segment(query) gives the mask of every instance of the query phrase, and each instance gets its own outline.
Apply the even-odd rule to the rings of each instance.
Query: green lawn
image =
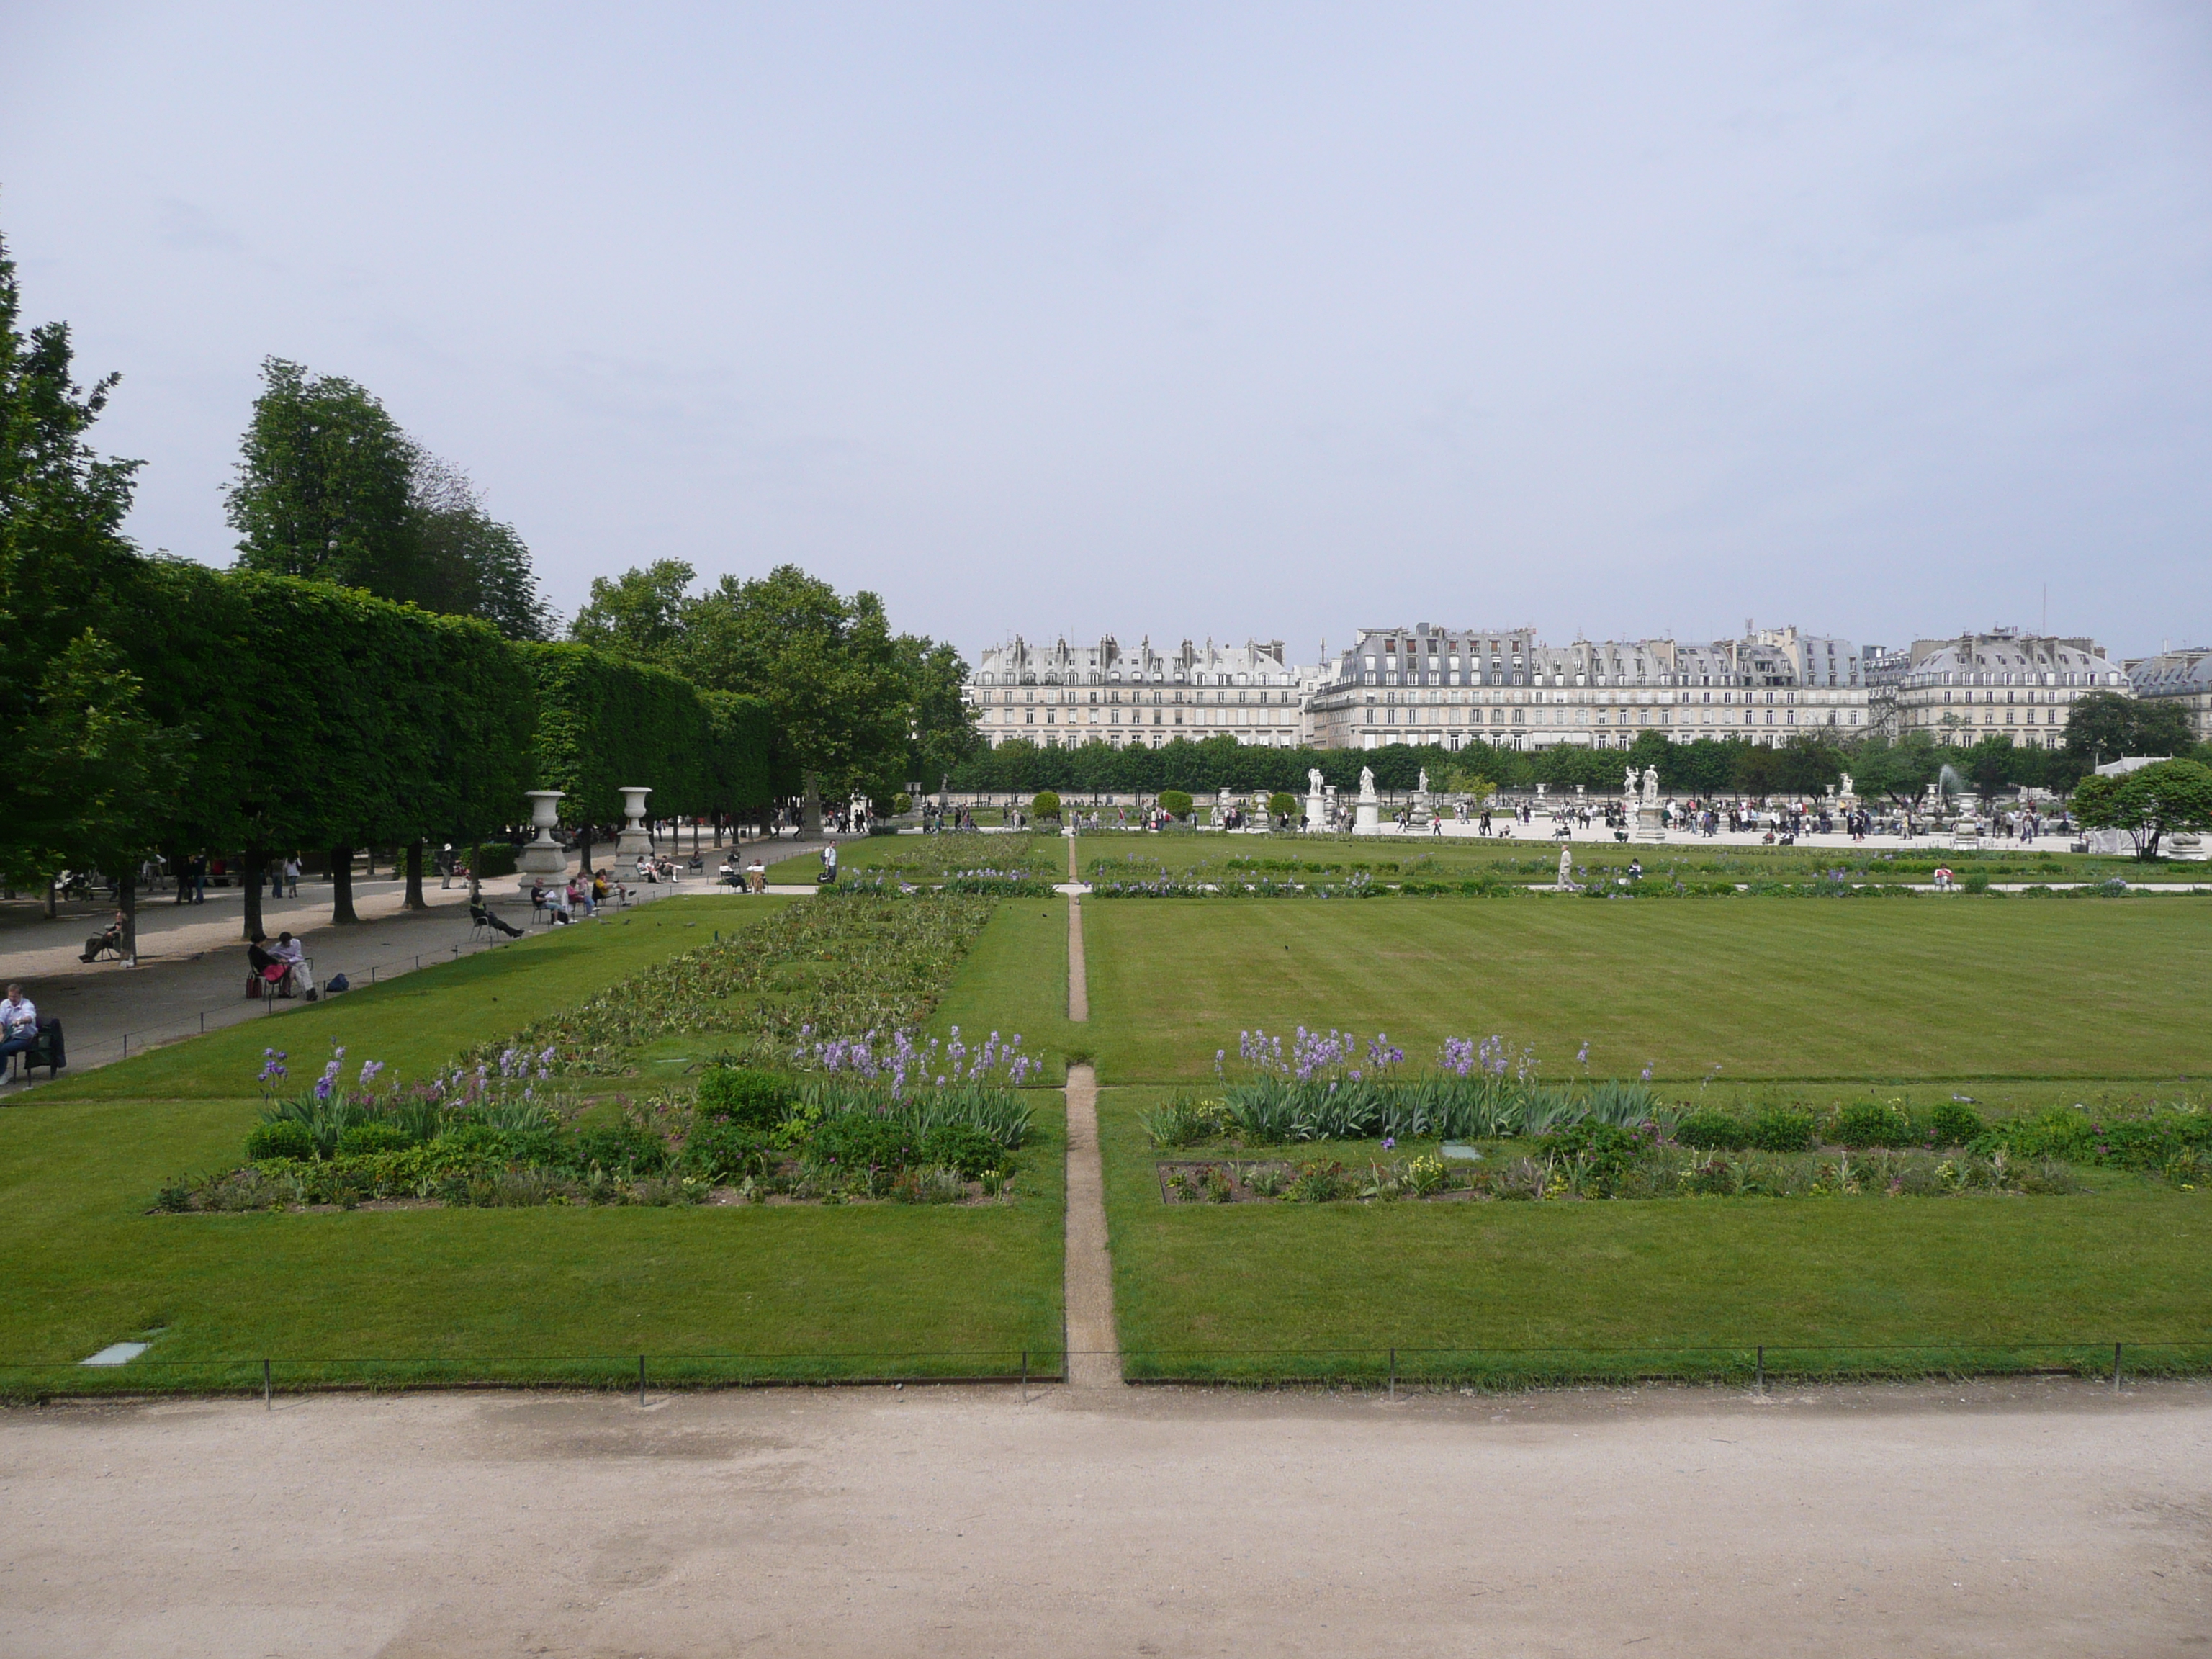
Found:
[[[956,1024],[970,1043],[994,1030],[1004,1037],[1022,1035],[1024,1050],[1045,1064],[1044,1081],[1063,1084],[1067,1054],[1089,1054],[1091,1039],[1089,1027],[1073,1024],[1066,1019],[1067,900],[1057,896],[1047,899],[1003,901],[939,1005],[930,1030],[943,1036]]]
[[[1856,1355],[1774,1353],[1773,1364],[1911,1369],[1942,1358],[1907,1351],[1942,1344],[1952,1363],[1978,1369],[2087,1359],[2109,1365],[2112,1342],[2207,1344],[2204,1310],[2212,1304],[2212,1195],[2096,1173],[2092,1192],[2070,1197],[1436,1204],[1166,1206],[1138,1113],[1165,1091],[1120,1090],[1102,1097],[1101,1127],[1121,1338],[1129,1376],[1382,1375],[1395,1346],[1402,1375],[1604,1374],[1613,1362],[1595,1350],[1641,1350],[1616,1362],[1624,1371],[1705,1375],[1749,1369],[1753,1348],[1856,1348]],[[1994,1353],[1998,1344],[2068,1344],[2064,1352]],[[1669,1353],[1686,1347],[1738,1350],[1733,1355]],[[1521,1357],[1513,1352],[1547,1347],[1576,1354]]]
[[[1019,1203],[970,1208],[891,1206],[407,1210],[235,1215],[147,1215],[154,1188],[167,1175],[234,1164],[259,1103],[247,1097],[264,1044],[280,1030],[298,1079],[335,1037],[354,1060],[377,1056],[414,1073],[696,941],[769,913],[773,901],[665,900],[623,921],[576,929],[437,969],[239,1031],[221,1032],[32,1093],[0,1115],[0,1258],[8,1261],[10,1295],[0,1303],[0,1380],[20,1389],[258,1382],[258,1364],[224,1370],[214,1362],[279,1359],[279,1382],[315,1376],[410,1380],[482,1377],[634,1381],[635,1354],[753,1355],[744,1364],[694,1363],[692,1376],[1012,1374],[1026,1348],[1039,1370],[1058,1364],[1064,1146],[1059,1097],[1042,1090],[1033,1097],[1039,1133],[1017,1172]],[[76,1360],[110,1342],[157,1332],[151,1353],[118,1371],[27,1371],[12,1367]]]
[[[1388,1032],[1418,1070],[1444,1036],[1503,1035],[1513,1046],[1533,1045],[1549,1079],[1577,1076],[1572,1056],[1586,1040],[1595,1075],[1635,1076],[1646,1064],[1677,1094],[1718,1066],[1723,1085],[1764,1079],[2172,1079],[2212,1073],[2212,1035],[2202,988],[2212,976],[2212,902],[2193,899],[2064,902],[1963,896],[1945,901],[1729,900],[1607,904],[1574,900],[1091,900],[1085,908],[1091,1030],[1103,1083],[1210,1079],[1218,1048],[1235,1056],[1239,1030],[1260,1026],[1286,1036],[1296,1025]]]

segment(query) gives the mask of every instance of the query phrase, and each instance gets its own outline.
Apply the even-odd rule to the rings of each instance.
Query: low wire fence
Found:
[[[1506,1391],[1555,1387],[1673,1382],[1741,1387],[1939,1379],[2065,1376],[2107,1383],[2212,1374],[2212,1342],[2064,1340],[2030,1343],[1825,1345],[1798,1342],[1687,1346],[1392,1347],[1283,1349],[1136,1349],[1120,1352],[1121,1376],[1129,1384]],[[1089,1352],[1042,1347],[1026,1350],[336,1358],[137,1358],[109,1365],[76,1361],[0,1361],[0,1397],[15,1400],[164,1394],[256,1395],[477,1389],[563,1389],[650,1394],[752,1387],[917,1384],[1048,1384],[1066,1382],[1067,1360]]]
[[[1025,1385],[1063,1381],[1063,1357],[1059,1349],[1016,1350],[562,1356],[427,1356],[400,1358],[202,1358],[161,1359],[143,1356],[113,1364],[73,1361],[0,1361],[0,1398],[30,1400],[84,1395],[172,1394],[250,1395],[270,1401],[276,1394],[511,1389],[560,1389],[639,1393],[779,1386],[985,1383]]]

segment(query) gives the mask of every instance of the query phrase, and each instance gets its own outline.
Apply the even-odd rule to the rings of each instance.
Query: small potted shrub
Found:
[[[1058,821],[1061,815],[1061,803],[1056,793],[1050,791],[1041,791],[1034,798],[1030,810],[1032,819],[1039,821],[1048,820]]]
[[[1193,799],[1188,793],[1179,790],[1163,790],[1158,798],[1158,805],[1161,811],[1179,820],[1188,820],[1193,811]]]

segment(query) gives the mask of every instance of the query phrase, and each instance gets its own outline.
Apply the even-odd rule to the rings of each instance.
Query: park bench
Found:
[[[46,1017],[39,1020],[31,1046],[14,1056],[26,1078],[33,1066],[43,1065],[48,1069],[50,1079],[67,1065],[63,1026],[58,1018]]]

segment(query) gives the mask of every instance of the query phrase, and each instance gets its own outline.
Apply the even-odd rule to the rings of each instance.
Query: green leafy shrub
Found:
[[[1942,1146],[1967,1146],[1984,1133],[1986,1126],[1980,1115],[1971,1106],[1954,1101],[1946,1101],[1938,1103],[1929,1115],[1929,1127],[1935,1144]]]
[[[680,1162],[684,1173],[710,1182],[764,1177],[781,1161],[769,1132],[735,1122],[711,1121],[698,1124],[687,1137]]]
[[[928,1165],[957,1170],[964,1179],[979,1180],[988,1172],[1006,1173],[1013,1164],[1011,1154],[989,1137],[968,1124],[945,1123],[929,1129],[921,1140],[920,1161]]]
[[[1158,804],[1160,810],[1176,818],[1188,818],[1193,811],[1193,799],[1187,792],[1171,789],[1161,792],[1158,797]]]
[[[387,1122],[371,1121],[356,1125],[343,1131],[337,1142],[337,1151],[341,1156],[365,1156],[404,1150],[413,1143],[410,1136],[396,1126]]]
[[[585,1170],[596,1168],[613,1176],[628,1178],[663,1174],[672,1161],[668,1146],[660,1136],[635,1124],[623,1123],[591,1127],[574,1136],[568,1161],[574,1169]]]
[[[720,1066],[705,1073],[699,1087],[696,1109],[699,1119],[765,1131],[774,1129],[787,1114],[793,1094],[793,1080],[783,1075],[748,1067]]]
[[[825,1119],[810,1138],[804,1151],[812,1163],[834,1168],[849,1179],[868,1171],[896,1172],[917,1162],[919,1138],[903,1123],[860,1112],[836,1114]]]
[[[1574,1166],[1585,1189],[1594,1195],[1611,1194],[1638,1156],[1652,1143],[1636,1131],[1589,1119],[1540,1137],[1539,1149],[1553,1160]]]
[[[1030,810],[1031,817],[1037,820],[1058,820],[1061,814],[1061,803],[1056,793],[1048,790],[1039,792],[1033,799]]]
[[[1897,1148],[1912,1146],[1917,1139],[1910,1119],[1901,1109],[1886,1103],[1866,1101],[1848,1104],[1838,1113],[1832,1130],[1834,1141],[1850,1149]]]
[[[295,1121],[283,1120],[258,1123],[248,1134],[246,1145],[246,1157],[252,1161],[282,1158],[310,1161],[316,1158],[318,1150],[315,1140],[306,1126]]]
[[[1746,1146],[1755,1150],[1777,1152],[1801,1152],[1810,1149],[1815,1142],[1815,1125],[1813,1114],[1784,1108],[1768,1108],[1753,1115],[1747,1127]]]
[[[1276,818],[1294,819],[1299,809],[1296,797],[1287,792],[1278,791],[1271,795],[1267,807],[1271,815]]]
[[[903,791],[894,794],[891,804],[891,810],[894,816],[902,817],[910,814],[915,808],[911,796]]]
[[[1680,1146],[1703,1150],[1737,1150],[1749,1145],[1749,1126],[1729,1113],[1709,1108],[1692,1112],[1676,1124],[1674,1138]]]

